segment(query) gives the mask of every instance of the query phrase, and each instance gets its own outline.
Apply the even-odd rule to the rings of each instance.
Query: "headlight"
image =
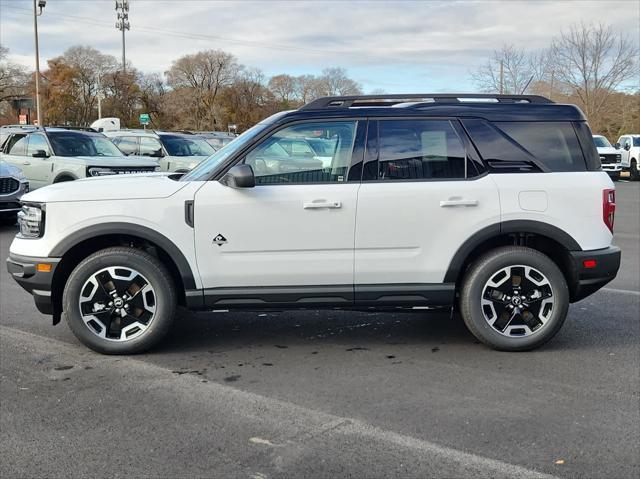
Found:
[[[101,176],[114,175],[117,173],[116,172],[108,168],[96,167],[89,167],[88,170],[88,175],[86,176],[96,177]]]
[[[22,210],[18,214],[18,219],[19,231],[18,236],[24,238],[38,238],[44,236],[45,218],[44,205],[26,204],[22,206]]]

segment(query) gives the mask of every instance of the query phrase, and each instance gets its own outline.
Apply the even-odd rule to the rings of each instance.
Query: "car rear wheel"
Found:
[[[519,351],[535,349],[548,341],[559,331],[566,318],[569,304],[569,291],[563,274],[557,266],[550,258],[536,250],[530,248],[513,246],[498,248],[487,253],[476,261],[467,271],[462,284],[460,299],[460,310],[465,323],[476,338],[495,349],[507,351]]]
[[[68,325],[77,338],[92,350],[107,354],[130,354],[142,352],[157,344],[168,332],[174,318],[176,306],[176,295],[172,278],[162,263],[155,257],[143,251],[125,247],[112,247],[94,253],[81,262],[72,272],[64,289],[63,306]]]

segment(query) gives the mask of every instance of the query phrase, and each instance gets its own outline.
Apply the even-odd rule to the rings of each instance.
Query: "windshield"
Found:
[[[211,174],[217,166],[229,158],[238,151],[242,149],[264,130],[269,127],[269,123],[259,123],[252,127],[223,147],[214,154],[202,162],[188,173],[181,178],[180,181],[202,181],[208,179]]]
[[[165,148],[170,156],[186,157],[187,156],[209,156],[216,151],[204,140],[200,138],[189,138],[178,136],[161,135],[160,138]]]
[[[78,133],[60,132],[49,132],[48,135],[54,152],[56,156],[70,157],[83,156],[98,156],[121,157],[125,155],[108,139],[102,136]]]
[[[595,136],[593,137],[596,147],[611,147],[611,145],[608,140],[604,137],[600,136]]]

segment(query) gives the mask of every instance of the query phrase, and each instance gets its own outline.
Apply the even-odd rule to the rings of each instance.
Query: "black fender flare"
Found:
[[[56,183],[59,182],[60,178],[67,177],[71,178],[71,182],[72,181],[79,179],[77,176],[71,173],[67,172],[61,172],[56,176],[52,183]]]
[[[549,237],[563,246],[569,251],[582,251],[582,249],[575,239],[567,233],[559,228],[550,224],[533,220],[512,220],[494,224],[481,229],[465,241],[458,249],[451,260],[447,271],[445,275],[444,282],[456,282],[463,266],[469,256],[479,245],[495,236],[512,233],[526,233]]]
[[[163,249],[172,259],[176,265],[182,279],[185,290],[196,290],[196,285],[194,275],[190,265],[181,251],[173,242],[163,235],[152,229],[136,224],[121,222],[111,222],[93,225],[83,228],[71,234],[54,246],[49,255],[52,257],[62,257],[73,247],[86,240],[97,237],[107,235],[128,235],[138,237],[154,244]]]

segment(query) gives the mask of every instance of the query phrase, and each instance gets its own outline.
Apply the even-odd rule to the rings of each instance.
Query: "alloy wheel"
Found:
[[[501,269],[494,274],[484,285],[481,302],[484,318],[491,327],[501,334],[510,337],[525,337],[536,333],[542,329],[552,315],[555,303],[553,289],[547,277],[536,269],[525,265],[512,265]]]
[[[122,266],[103,268],[87,279],[81,290],[79,301],[79,305],[81,316],[88,329],[99,337],[107,340],[120,342],[135,339],[144,333],[154,320],[156,313],[156,293],[148,280],[140,273],[134,269]]]

